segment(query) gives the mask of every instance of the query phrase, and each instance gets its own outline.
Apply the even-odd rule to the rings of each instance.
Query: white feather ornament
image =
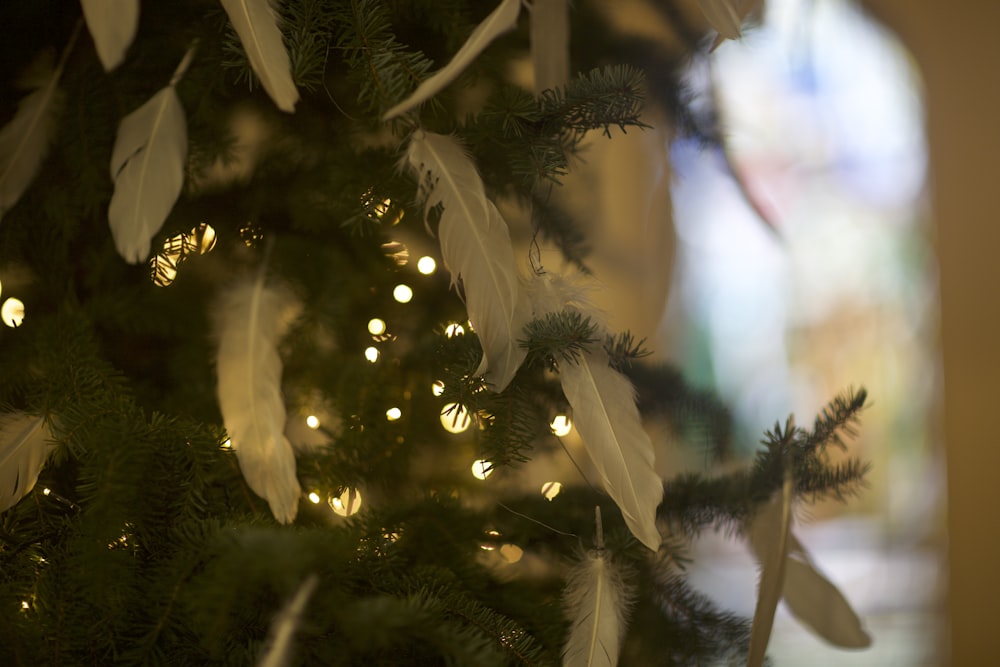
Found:
[[[387,111],[382,117],[382,121],[388,121],[414,108],[437,93],[458,77],[467,66],[500,35],[514,28],[519,17],[522,0],[502,0],[501,4],[479,24],[448,64],[420,84],[410,96]]]
[[[741,33],[742,18],[736,7],[738,0],[697,0],[702,12],[709,23],[718,33],[720,37],[727,39],[738,39]]]
[[[124,59],[126,53],[134,38],[138,26],[139,10],[139,0],[80,0],[85,21],[94,43],[96,51],[104,69],[109,72],[117,67]]]
[[[663,497],[663,482],[654,469],[655,451],[651,440],[643,427],[635,401],[634,387],[627,377],[610,367],[607,353],[602,348],[581,353],[577,361],[559,361],[559,372],[562,389],[573,411],[573,422],[601,479],[605,489],[619,507],[630,530],[637,539],[654,551],[660,547],[661,539],[656,523],[656,510]],[[589,303],[584,287],[557,275],[537,274],[532,282],[532,301],[536,317],[566,309],[578,312],[601,324],[604,318]]]
[[[48,151],[57,113],[62,99],[62,94],[57,85],[62,72],[62,64],[53,71],[50,59],[48,68],[40,67],[25,77],[24,86],[32,91],[21,100],[14,118],[0,130],[0,218],[4,215],[20,198],[34,179]]]
[[[534,88],[536,95],[547,89],[552,89],[564,86],[568,83],[570,70],[569,61],[569,0],[535,0],[530,7],[531,15],[530,32],[531,55],[534,74]]]
[[[222,417],[245,480],[254,492],[267,500],[274,516],[280,523],[290,523],[296,517],[301,490],[296,475],[296,464],[292,446],[284,434],[286,411],[281,392],[282,363],[276,347],[293,319],[289,296],[278,288],[266,286],[262,275],[255,280],[239,283],[225,294],[220,305],[216,329],[218,340],[217,372],[218,376],[217,394]]]
[[[871,646],[871,638],[865,631],[858,616],[841,592],[814,567],[810,556],[788,527],[783,581],[779,592],[790,611],[797,619],[833,645],[843,648],[859,649]],[[783,503],[774,499],[753,518],[748,531],[750,545],[756,557],[764,569],[777,569],[772,565],[765,565],[768,559],[775,559],[777,552],[776,543],[780,538],[780,530],[783,517]]]
[[[278,18],[270,0],[220,0],[244,48],[250,63],[262,86],[280,110],[292,114],[300,96],[292,78],[290,59],[278,25]]]
[[[13,506],[33,488],[41,471],[55,447],[51,440],[51,433],[42,418],[22,413],[14,413],[3,416],[0,425],[0,513]]]
[[[275,618],[270,629],[267,645],[257,662],[257,667],[287,667],[291,662],[292,640],[301,620],[301,616],[318,583],[319,579],[315,574],[311,574],[301,584],[295,594],[285,605]]]
[[[517,342],[529,318],[528,308],[520,290],[518,273],[507,225],[497,208],[488,198],[474,164],[455,138],[418,130],[411,138],[406,158],[418,180],[427,209],[444,205],[438,232],[444,263],[451,273],[453,285],[462,280],[469,319],[480,339],[485,354],[475,374],[484,374],[492,389],[499,392],[505,389],[527,355]]]
[[[598,540],[596,549],[590,552],[568,573],[564,599],[567,615],[572,624],[563,652],[563,667],[616,667],[626,628],[626,613],[629,602],[629,594],[620,570],[604,549],[600,525],[600,513],[597,507]]]
[[[109,207],[109,222],[116,249],[125,260],[134,264],[142,262],[149,256],[151,239],[159,231],[179,196],[184,180],[184,170],[188,147],[185,115],[174,87],[186,71],[194,50],[189,50],[175,72],[169,84],[136,110],[124,118],[119,126],[109,168],[115,189]]]

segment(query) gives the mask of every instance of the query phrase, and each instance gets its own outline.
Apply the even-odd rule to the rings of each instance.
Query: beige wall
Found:
[[[868,5],[901,36],[918,61],[925,81],[933,199],[941,289],[941,339],[944,368],[943,432],[948,470],[948,602],[951,664],[955,666],[996,664],[1000,635],[994,614],[1000,594],[1000,336],[1000,114],[1000,4],[989,0],[869,0]]]

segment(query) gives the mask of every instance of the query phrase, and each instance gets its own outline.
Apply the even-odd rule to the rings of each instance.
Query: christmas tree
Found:
[[[583,142],[648,131],[655,117],[711,143],[719,140],[710,114],[692,112],[675,75],[684,58],[707,56],[717,39],[738,37],[745,10],[731,2],[659,3],[654,10],[681,35],[681,53],[616,28],[611,5],[561,0],[420,3],[409,0],[181,0],[170,2],[5,3],[0,151],[0,271],[5,325],[0,332],[0,651],[4,664],[645,665],[762,664],[777,600],[834,645],[859,648],[869,641],[847,601],[813,566],[790,526],[794,504],[849,497],[864,482],[865,462],[826,456],[852,432],[867,397],[847,389],[806,429],[782,417],[746,465],[719,468],[731,445],[726,409],[667,364],[649,362],[645,343],[630,331],[613,331],[595,300],[601,284],[588,265],[587,226],[574,215],[565,181],[584,165]],[[755,618],[739,618],[694,589],[685,578],[686,547],[705,530],[747,539],[762,568]],[[662,477],[653,466],[660,444],[643,427],[644,420],[665,420],[676,437],[711,452],[705,471]],[[560,438],[572,428],[584,448],[573,450]],[[556,468],[570,473],[537,485],[532,480]]]

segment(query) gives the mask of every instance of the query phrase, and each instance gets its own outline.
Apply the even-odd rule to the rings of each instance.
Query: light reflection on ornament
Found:
[[[375,347],[371,346],[366,348],[364,352],[364,356],[370,363],[374,363],[378,360],[380,355],[379,350]]]
[[[396,241],[391,241],[380,245],[381,249],[384,254],[392,259],[397,266],[405,266],[409,260],[409,252],[407,247],[403,243]]]
[[[16,328],[22,324],[25,314],[25,310],[23,302],[16,298],[11,298],[7,299],[0,308],[0,317],[8,327]]]
[[[350,516],[358,512],[361,506],[362,501],[360,492],[356,489],[352,488],[346,488],[340,496],[331,496],[328,501],[330,506],[337,515],[344,516]]]
[[[374,318],[369,321],[367,327],[368,331],[373,335],[379,335],[383,334],[386,330],[387,326],[385,322],[378,318]]]
[[[457,403],[448,403],[443,407],[440,417],[441,423],[445,430],[451,433],[461,433],[468,429],[471,422],[471,417],[465,407]]]
[[[482,459],[473,462],[471,468],[473,476],[477,479],[484,480],[488,478],[492,474],[494,469],[492,462]]]
[[[308,494],[308,498],[313,504],[317,504],[320,502],[321,498],[317,492],[313,491]]]
[[[433,383],[431,389],[432,393],[435,397],[439,397],[443,394],[445,387],[444,383],[439,380]]]
[[[557,436],[562,437],[569,434],[572,428],[572,423],[569,417],[565,415],[557,415],[550,424],[551,431]]]
[[[492,551],[496,548],[491,544],[481,544],[481,549],[485,551]],[[500,537],[501,533],[496,530],[490,530],[485,533],[489,536],[494,537]]]
[[[393,293],[393,298],[400,303],[406,303],[410,302],[413,296],[413,292],[411,288],[403,283],[395,286]]]
[[[451,323],[445,328],[445,333],[448,338],[451,338],[458,335],[464,335],[465,331],[461,324],[455,323]]]
[[[423,256],[418,261],[417,268],[420,273],[424,275],[431,275],[436,269],[436,262],[431,256]]]
[[[386,411],[386,417],[388,421],[395,421],[401,418],[402,414],[401,410],[397,407],[392,407]]]
[[[560,482],[546,482],[541,488],[541,493],[547,500],[552,501],[555,497],[559,495],[562,486]]]

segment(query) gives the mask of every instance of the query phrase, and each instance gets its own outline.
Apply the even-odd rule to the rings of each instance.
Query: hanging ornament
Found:
[[[0,419],[0,513],[13,506],[33,488],[41,471],[55,447],[51,440],[51,433],[42,418],[18,412],[5,415]]]
[[[418,181],[427,211],[441,203],[443,207],[438,231],[444,263],[452,274],[452,286],[461,279],[469,318],[483,346],[483,357],[475,375],[485,374],[488,383],[494,391],[501,391],[507,387],[527,354],[518,342],[528,318],[528,309],[520,291],[518,273],[507,225],[497,208],[488,198],[474,164],[458,141],[452,137],[417,130],[411,138],[406,158]]]
[[[290,59],[279,28],[277,15],[269,0],[220,0],[242,44],[252,68],[265,90],[280,110],[292,114],[300,96],[292,78]]]
[[[85,21],[95,46],[96,51],[105,71],[109,72],[117,67],[124,59],[126,53],[133,40],[138,27],[139,9],[139,0],[80,0]]]
[[[281,392],[282,365],[277,346],[292,320],[289,297],[283,290],[266,285],[262,271],[257,279],[240,282],[223,296],[216,325],[218,341],[217,368],[218,379],[217,392],[222,417],[245,480],[254,492],[267,500],[275,519],[282,523],[290,523],[296,516],[301,491],[296,475],[296,464],[292,446],[284,434],[286,411]]]
[[[159,231],[179,196],[184,180],[184,168],[188,150],[186,120],[175,87],[189,66],[194,52],[193,47],[185,55],[168,84],[143,105],[123,119],[119,125],[110,165],[114,189],[109,208],[109,222],[116,249],[125,260],[133,264],[145,261],[149,256],[152,237]]]
[[[570,74],[569,55],[570,30],[569,25],[569,0],[535,0],[530,6],[531,17],[530,24],[530,34],[531,56],[534,75],[534,91],[537,96],[544,90],[563,87],[568,83]]]
[[[416,107],[437,93],[458,77],[465,68],[493,41],[500,35],[515,28],[520,11],[522,0],[503,0],[499,6],[478,26],[448,64],[420,84],[408,98],[386,111],[382,118],[383,121],[388,121]]]

